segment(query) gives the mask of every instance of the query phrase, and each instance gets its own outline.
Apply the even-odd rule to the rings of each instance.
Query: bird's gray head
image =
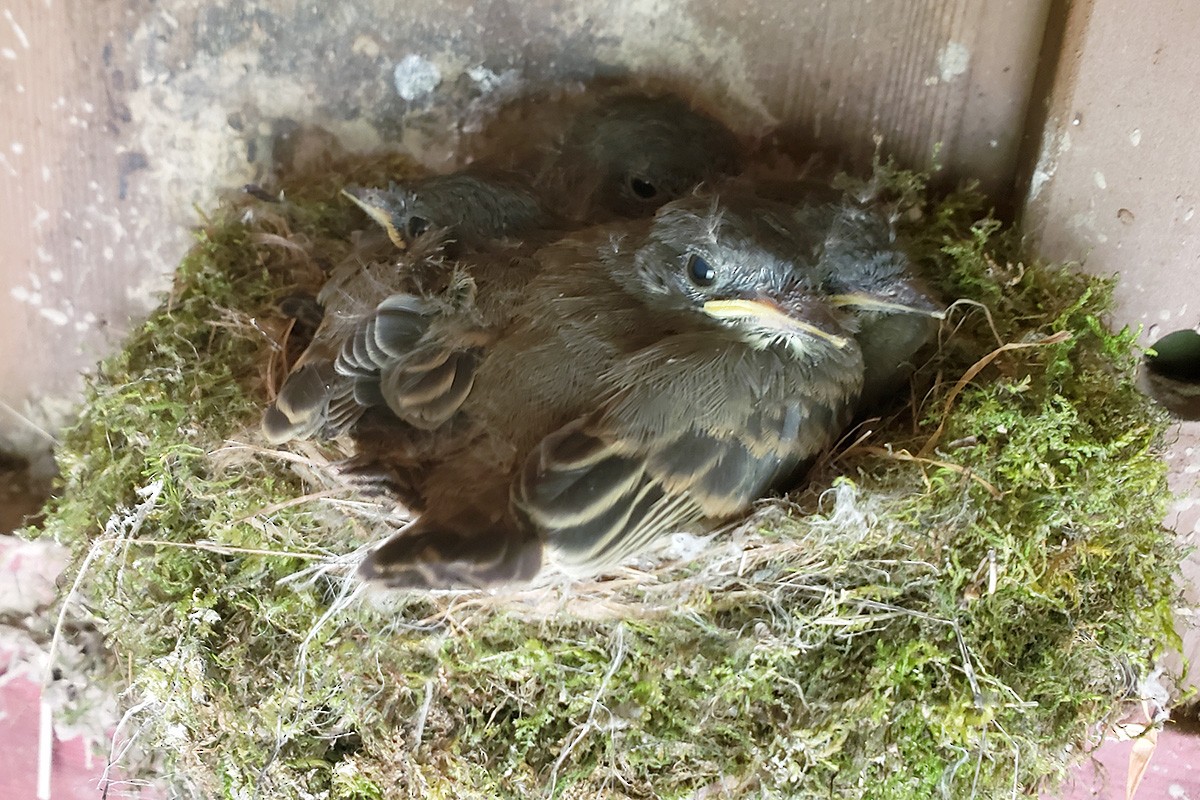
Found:
[[[581,116],[567,134],[562,157],[574,161],[574,170],[592,173],[597,182],[595,202],[612,213],[629,217],[645,217],[668,201],[681,197],[705,180],[735,172],[738,166],[737,143],[732,133],[721,123],[693,110],[680,98],[673,96],[624,95],[609,99],[592,111]]]
[[[844,349],[852,345],[841,314],[826,302],[814,282],[796,268],[789,254],[790,243],[780,230],[757,217],[723,207],[717,198],[696,196],[666,204],[657,214],[644,239],[634,243],[633,270],[628,279],[634,289],[657,306],[678,311],[702,313],[715,324],[736,330],[746,341],[760,348],[782,343],[799,350],[822,348]]]
[[[401,184],[391,183],[387,189],[356,189],[343,192],[386,230],[393,242],[403,250],[421,236],[430,235],[468,245],[527,231],[547,222],[548,217],[528,184],[518,176],[498,171],[469,169]]]
[[[432,224],[427,212],[418,211],[418,193],[411,187],[392,182],[387,189],[373,188],[350,188],[342,190],[342,194],[353,202],[386,231],[389,238],[399,249],[406,249],[412,242],[431,228]]]
[[[939,319],[946,317],[944,306],[918,276],[908,255],[896,245],[873,249],[863,248],[849,254],[836,252],[834,248],[827,248],[815,267],[832,304],[860,314],[912,314]]]
[[[748,214],[767,220],[784,230],[793,241],[797,267],[817,283],[833,305],[852,311],[855,316],[909,314],[941,319],[944,315],[943,305],[919,278],[915,266],[896,238],[892,226],[881,210],[861,205],[846,198],[830,199],[830,192],[813,191],[805,183],[793,193],[800,199],[785,203],[745,195],[737,197],[737,206]]]

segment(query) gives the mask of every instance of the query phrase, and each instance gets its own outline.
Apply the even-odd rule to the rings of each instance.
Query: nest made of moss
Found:
[[[243,196],[224,205],[204,224],[165,304],[98,370],[80,419],[60,448],[62,484],[42,528],[29,532],[68,544],[77,559],[68,615],[89,617],[107,639],[110,669],[95,677],[121,692],[125,712],[114,748],[126,770],[160,773],[178,796],[336,798],[451,797],[1008,797],[1044,788],[1097,743],[1152,674],[1157,654],[1174,641],[1172,576],[1180,556],[1160,522],[1168,496],[1159,452],[1167,422],[1133,386],[1133,334],[1104,327],[1112,283],[1056,266],[1012,261],[1012,240],[971,190],[929,200],[920,175],[878,167],[876,193],[896,206],[911,249],[944,296],[962,299],[904,409],[852,431],[801,493],[762,504],[749,521],[704,543],[681,536],[670,551],[601,579],[498,593],[409,594],[363,600],[351,575],[355,553],[378,537],[388,514],[339,483],[327,466],[341,455],[334,447],[264,448],[256,429],[287,340],[273,303],[344,256],[360,219],[336,194],[346,182],[371,183],[408,167],[387,159],[329,163],[324,173],[291,180],[273,202]]]

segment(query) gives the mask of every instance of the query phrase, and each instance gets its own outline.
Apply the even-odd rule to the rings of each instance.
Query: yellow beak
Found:
[[[888,313],[905,313],[931,317],[940,320],[945,319],[945,310],[931,306],[924,307],[908,305],[883,299],[869,294],[856,292],[832,295],[828,299],[830,303],[838,307],[850,307]]]
[[[353,202],[381,226],[385,229],[390,240],[401,250],[407,249],[407,243],[395,225],[389,212],[382,208],[366,202],[344,188],[340,193]]]
[[[778,305],[766,300],[744,299],[730,299],[728,300],[711,300],[704,303],[703,310],[711,316],[718,319],[752,318],[766,327],[778,329],[787,332],[798,332],[822,339],[840,349],[846,347],[850,341],[847,337],[837,335],[789,314]]]

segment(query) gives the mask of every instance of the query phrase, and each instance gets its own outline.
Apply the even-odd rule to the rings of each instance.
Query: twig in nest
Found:
[[[235,520],[233,524],[242,524],[253,518],[266,517],[290,507],[311,501],[334,497],[346,493],[347,489],[337,488],[310,493],[273,504],[260,509]]]
[[[954,463],[928,458],[920,455],[914,456],[905,450],[892,450],[887,448],[872,446],[858,446],[859,450],[869,454],[901,461],[907,461],[927,464],[944,468],[957,472],[975,481],[985,488],[995,499],[1002,499],[1004,494],[993,485],[970,469]]]
[[[279,235],[265,232],[256,233],[251,236],[251,242],[260,245],[281,247],[301,254],[307,258],[309,254],[309,249],[289,239]]]
[[[284,331],[280,340],[272,340],[273,345],[268,362],[268,377],[267,381],[268,399],[273,403],[284,381],[279,378],[279,371],[287,372],[287,345],[297,321],[292,318]]]
[[[998,345],[1003,347],[1005,343],[1003,338],[999,333],[995,324],[991,310],[986,304],[976,301],[964,298],[960,298],[950,305],[947,310],[947,313],[952,310],[961,305],[979,307],[983,312],[989,328]]]
[[[626,646],[624,636],[624,626],[618,625],[615,632],[615,652],[595,694],[587,717],[583,724],[577,727],[572,738],[563,748],[552,768],[549,783],[549,796],[553,797],[556,791],[559,771],[571,753],[595,726],[595,718],[603,697],[611,680],[621,665],[626,655]]]
[[[862,444],[876,433],[875,425],[881,421],[880,417],[876,416],[861,421],[843,433],[833,446],[823,451],[817,458],[810,471],[814,474],[825,467],[834,463],[858,450]]]
[[[43,692],[54,681],[54,666],[59,649],[68,610],[80,592],[83,581],[93,563],[110,544],[128,545],[140,530],[150,512],[154,509],[163,490],[163,480],[158,480],[135,490],[141,501],[134,507],[119,507],[110,517],[101,536],[93,542],[77,571],[70,588],[61,603],[46,657],[42,686],[43,694],[40,705],[38,748],[37,800],[48,800],[51,796],[51,776],[53,739],[52,728],[52,710]]]
[[[198,550],[221,555],[257,555],[273,557],[283,557],[304,560],[316,560],[328,558],[327,554],[280,550],[272,550],[231,546],[213,542],[202,541],[196,542],[177,542],[155,539],[137,539],[132,543],[140,545]]]
[[[969,368],[956,383],[945,400],[941,420],[937,428],[917,455],[925,458],[933,451],[945,429],[953,402],[966,386],[985,368],[1004,352],[1035,347],[1059,344],[1072,338],[1072,334],[1068,331],[1061,332],[1034,342],[1004,344],[986,355]]]
[[[0,408],[41,435],[57,447],[61,447],[61,442],[51,433],[35,422],[28,416],[22,413],[12,406],[0,399]]]

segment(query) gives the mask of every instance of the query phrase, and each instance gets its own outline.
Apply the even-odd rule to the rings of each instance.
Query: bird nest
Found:
[[[67,544],[76,558],[65,614],[99,628],[108,646],[104,681],[123,694],[113,758],[125,774],[157,773],[182,797],[991,797],[1035,793],[1081,758],[1146,690],[1158,654],[1173,642],[1175,544],[1160,524],[1168,497],[1160,451],[1167,420],[1134,388],[1134,334],[1105,327],[1111,282],[1057,266],[1014,260],[1011,237],[970,189],[933,199],[922,176],[879,165],[869,187],[894,208],[913,255],[945,297],[960,298],[913,384],[911,403],[853,429],[792,497],[763,501],[742,523],[707,537],[681,536],[621,571],[590,580],[547,579],[535,587],[493,592],[364,594],[352,573],[357,557],[398,522],[397,511],[363,500],[337,478],[338,444],[264,447],[256,427],[283,366],[287,324],[272,309],[289,288],[313,284],[346,253],[361,218],[336,192],[347,183],[378,184],[413,167],[388,159],[326,160],[322,172],[292,176],[275,199],[233,197],[204,223],[167,299],[93,379],[81,417],[60,448],[62,487],[37,535]]]

